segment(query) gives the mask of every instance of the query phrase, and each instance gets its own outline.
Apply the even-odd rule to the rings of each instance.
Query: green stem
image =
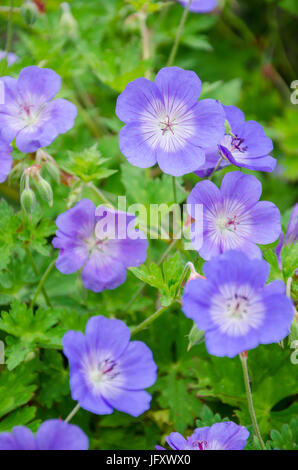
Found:
[[[33,270],[36,276],[39,276],[39,273],[33,257],[31,252],[29,248],[25,246],[25,250],[28,258],[31,264]],[[51,307],[51,303],[49,298],[43,286],[41,290],[41,291],[44,297],[46,304],[50,307]]]
[[[172,176],[173,193],[174,198],[174,202],[176,205],[177,201],[177,197],[176,182],[175,176]]]
[[[70,422],[70,421],[75,415],[79,410],[80,408],[79,402],[70,413],[64,421],[67,423]]]
[[[150,58],[150,37],[148,28],[146,22],[147,18],[145,13],[141,11],[138,15],[140,26],[141,35],[142,41],[142,57],[144,61],[148,61]],[[151,74],[150,70],[147,70],[145,74],[146,78],[150,79]]]
[[[175,59],[180,41],[183,29],[189,12],[189,9],[193,0],[189,0],[187,5],[184,10],[177,32],[174,44],[173,45],[168,61],[167,65],[168,67],[172,66],[173,63]]]
[[[249,410],[254,430],[257,437],[259,441],[261,449],[265,450],[264,442],[263,441],[259,428],[254,408],[253,403],[252,393],[251,391],[248,371],[247,364],[247,354],[246,352],[239,354],[241,362],[243,371],[243,373],[244,381],[247,399],[248,405]]]
[[[13,10],[13,6],[14,0],[10,0],[9,15],[8,19],[7,34],[6,44],[5,51],[6,53],[10,52],[12,36],[12,26]]]
[[[87,186],[91,188],[100,198],[105,204],[113,208],[114,208],[113,204],[106,198],[99,188],[98,188],[92,183],[88,183]]]
[[[54,259],[50,264],[43,275],[38,285],[34,296],[30,304],[31,309],[32,308],[36,302],[36,300],[40,292],[44,287],[44,285],[56,263],[56,259]],[[52,304],[48,305],[51,306],[51,305]]]
[[[152,323],[158,318],[162,315],[163,312],[169,308],[172,304],[168,305],[170,306],[162,307],[159,309],[145,320],[132,330],[131,335],[132,336],[138,333],[142,330],[147,327]]]

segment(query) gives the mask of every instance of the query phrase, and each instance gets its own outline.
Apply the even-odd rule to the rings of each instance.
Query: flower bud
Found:
[[[31,188],[29,187],[27,187],[22,191],[20,200],[21,204],[21,206],[27,214],[31,214],[36,200],[35,195]]]
[[[189,342],[187,351],[188,349],[188,351],[194,346],[200,344],[204,341],[204,331],[198,329],[195,323],[193,326],[188,336]]]
[[[39,175],[38,174],[38,178],[35,182],[36,187],[39,194],[41,198],[47,202],[51,208],[53,204],[53,193],[51,185],[43,178]]]
[[[37,5],[30,0],[26,0],[23,4],[20,9],[21,15],[26,24],[27,24],[31,26],[36,22],[39,13]]]
[[[60,182],[60,172],[58,166],[53,161],[47,160],[44,165],[47,171],[51,177],[55,182],[59,184]]]

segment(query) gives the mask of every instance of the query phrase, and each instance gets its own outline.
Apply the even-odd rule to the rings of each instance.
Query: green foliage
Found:
[[[298,418],[297,416],[291,420],[289,424],[284,424],[280,430],[282,431],[272,430],[270,434],[271,439],[268,443],[273,449],[286,450],[298,450]]]
[[[144,282],[158,289],[161,295],[161,305],[166,306],[170,305],[176,297],[178,293],[178,290],[181,284],[181,278],[183,271],[183,267],[180,254],[178,251],[176,254],[166,259],[161,266],[153,263],[148,267],[144,265],[139,268],[130,268],[134,275]]]
[[[103,158],[100,151],[98,149],[98,145],[96,144],[88,149],[86,149],[79,153],[70,151],[68,153],[70,158],[63,164],[63,169],[69,173],[76,176],[85,183],[94,182],[107,178],[116,172],[116,170],[111,170],[101,167],[110,159],[106,158]]]
[[[116,98],[129,82],[140,77],[154,78],[157,71],[166,65],[184,9],[179,3],[163,0],[74,0],[69,3],[71,16],[66,17],[60,0],[47,0],[45,13],[38,15],[35,23],[29,28],[17,10],[13,15],[11,49],[20,59],[9,68],[5,60],[0,61],[0,75],[18,76],[21,69],[31,64],[54,69],[61,76],[62,86],[58,97],[70,100],[77,106],[78,116],[72,130],[58,137],[46,151],[55,159],[52,167],[42,162],[41,172],[47,191],[45,203],[32,183],[34,208],[28,207],[28,200],[22,204],[31,210],[21,212],[19,182],[24,170],[39,162],[35,153],[25,155],[13,148],[13,168],[9,180],[0,185],[0,340],[5,344],[5,364],[0,365],[0,432],[11,431],[14,426],[26,425],[35,432],[41,422],[50,418],[65,418],[75,405],[70,396],[68,364],[61,350],[61,338],[69,329],[84,331],[88,317],[99,314],[121,319],[130,327],[138,325],[162,306],[168,307],[158,319],[137,335],[151,348],[158,367],[158,380],[149,392],[153,395],[150,411],[137,418],[118,412],[108,416],[99,416],[81,410],[73,420],[89,435],[91,449],[152,449],[174,430],[190,436],[196,426],[208,426],[228,419],[248,427],[251,434],[246,449],[260,449],[249,416],[239,358],[221,358],[208,355],[202,333],[183,314],[179,305],[184,279],[184,267],[188,260],[193,262],[200,273],[204,262],[195,252],[184,251],[182,242],[176,242],[168,255],[163,256],[172,240],[158,240],[166,227],[166,219],[172,221],[174,196],[172,176],[163,174],[157,167],[142,169],[129,164],[119,150],[118,135],[123,125],[115,115]],[[296,21],[298,13],[297,0],[269,0],[262,3],[262,15],[259,0],[222,1],[212,14],[189,14],[182,32],[174,65],[195,71],[202,80],[201,99],[216,99],[227,105],[239,106],[245,113],[246,119],[260,122],[274,142],[273,156],[278,160],[276,170],[270,174],[251,172],[263,183],[262,199],[274,202],[281,211],[283,228],[286,229],[291,209],[297,200],[298,161],[297,108],[289,99],[295,89],[289,87],[297,78]],[[30,306],[43,275],[57,254],[51,243],[56,230],[55,218],[84,196],[98,204],[103,202],[93,185],[112,203],[116,205],[118,195],[126,195],[128,205],[144,204],[146,215],[136,208],[139,227],[151,235],[146,264],[128,271],[127,281],[117,289],[96,294],[83,288],[79,273],[64,275],[54,268],[43,285],[52,307],[47,307],[44,293],[40,289],[34,305]],[[248,352],[248,365],[255,409],[267,449],[297,449],[297,357],[298,326],[294,319],[290,334],[281,344],[265,345]],[[297,243],[282,247],[282,270],[276,256],[276,243],[261,247],[264,259],[270,264],[269,281],[292,279],[291,296],[297,307],[298,299],[297,267],[298,263]],[[199,179],[194,173],[176,179],[177,203],[182,204]],[[8,0],[2,0],[0,10],[0,50],[4,50],[7,38]],[[166,217],[160,232],[150,204],[161,205],[159,217]],[[220,183],[223,171],[213,176],[216,184]],[[14,0],[14,7],[19,8],[24,0]],[[149,38],[149,52],[142,48]]]

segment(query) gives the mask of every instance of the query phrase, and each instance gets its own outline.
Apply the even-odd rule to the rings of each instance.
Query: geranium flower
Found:
[[[11,157],[12,148],[10,145],[5,142],[0,138],[0,183],[4,182],[6,179],[11,169],[12,163],[12,155]]]
[[[249,259],[244,253],[237,251],[229,251],[224,254],[214,258],[205,264],[203,269],[206,279],[195,279],[186,284],[182,301],[182,309],[185,315],[193,320],[199,329],[205,332],[206,347],[209,353],[216,356],[224,356],[233,357],[238,354],[254,348],[261,344],[277,343],[289,334],[294,312],[292,301],[286,295],[286,289],[283,281],[275,281],[265,286],[270,270],[270,265],[263,260]]]
[[[83,268],[82,279],[85,287],[95,292],[99,292],[108,289],[114,289],[126,281],[126,271],[128,267],[141,265],[146,259],[146,254],[148,246],[148,242],[144,237],[143,233],[135,231],[136,234],[142,234],[143,238],[134,239],[130,238],[128,227],[136,220],[134,215],[114,211],[102,206],[101,210],[102,216],[96,216],[96,206],[89,199],[83,199],[72,208],[64,213],[59,215],[56,221],[58,229],[52,245],[60,250],[56,265],[57,269],[64,274],[71,274]],[[106,232],[99,234],[96,230],[97,223],[105,217],[111,220],[111,226]]]
[[[224,114],[222,106],[216,101],[208,99],[197,102],[201,92],[201,81],[194,72],[175,67],[161,68],[156,77],[154,83],[144,78],[139,78],[129,84],[117,99],[116,113],[120,120],[127,124],[120,132],[119,137],[120,150],[126,157],[131,164],[143,168],[150,167],[158,163],[163,172],[175,176],[179,176],[196,170],[205,162],[205,153],[203,149],[211,145],[216,145],[224,135]]]
[[[7,53],[4,51],[0,51],[0,61],[6,58],[9,67],[10,66],[12,65],[19,60],[18,56],[15,54],[11,52]]]
[[[227,120],[230,126],[232,135],[226,134],[218,145],[214,147],[210,146],[206,151],[206,161],[195,173],[200,177],[204,177],[209,176],[217,164],[221,156],[224,157],[218,169],[221,169],[231,164],[236,166],[258,171],[271,172],[274,170],[277,160],[269,155],[273,149],[272,140],[266,136],[263,127],[255,121],[245,121],[245,117],[243,112],[235,106],[223,106]]]
[[[57,419],[51,419],[53,420],[48,420],[41,424],[35,436],[30,429],[24,426],[17,426],[13,428],[12,433],[5,432],[0,434],[0,450],[88,450],[89,444],[88,439],[84,432],[77,426]]]
[[[239,426],[233,422],[223,422],[214,424],[210,427],[197,428],[192,435],[185,439],[180,433],[176,432],[171,433],[166,439],[167,444],[174,450],[243,450],[246,444],[249,434],[248,430],[243,426]],[[166,450],[160,446],[156,446],[156,450]]]
[[[67,332],[63,339],[63,351],[70,363],[70,385],[72,398],[78,401],[81,407],[96,414],[111,414],[114,408],[137,417],[150,408],[151,396],[144,389],[154,384],[156,379],[156,372],[157,368],[152,356],[152,352],[143,342],[135,341],[130,342],[130,330],[121,320],[109,319],[102,316],[91,317],[87,324],[85,334],[74,331]]]
[[[15,139],[16,146],[22,152],[26,153],[35,152],[38,148],[48,146],[55,140],[58,135],[66,132],[72,128],[77,114],[76,107],[70,102],[64,99],[53,99],[60,89],[61,83],[61,79],[53,70],[40,68],[35,66],[23,68],[17,80],[10,77],[1,77],[0,81],[4,86],[4,104],[0,104],[0,132],[4,141],[10,143]]]
[[[204,13],[212,11],[217,6],[218,0],[192,0],[192,2],[189,8],[190,11],[198,13]],[[189,0],[176,0],[185,7],[187,7]]]
[[[269,244],[278,239],[281,229],[279,209],[271,202],[265,201],[259,201],[262,191],[262,186],[258,179],[251,175],[246,175],[238,171],[226,173],[223,179],[220,191],[215,184],[207,180],[197,183],[188,198],[187,202],[192,205],[203,204],[203,220],[196,220],[192,232],[196,233],[196,224],[203,224],[203,244],[196,248],[196,238],[191,240],[201,257],[207,260],[227,250],[235,249],[243,251],[250,257],[262,257],[261,249],[255,244]],[[190,213],[195,215],[195,211],[190,207]]]

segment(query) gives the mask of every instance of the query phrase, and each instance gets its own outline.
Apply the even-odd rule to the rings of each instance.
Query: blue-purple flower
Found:
[[[15,54],[11,52],[7,53],[7,52],[1,50],[0,53],[0,61],[4,59],[6,59],[9,67],[10,66],[11,66],[19,60],[18,56]]]
[[[174,450],[243,450],[246,444],[249,434],[248,430],[244,426],[240,426],[232,422],[223,422],[214,424],[210,427],[197,428],[192,435],[185,439],[180,433],[176,432],[171,433],[166,439],[167,444]],[[166,450],[160,446],[156,446],[156,450]]]
[[[262,186],[258,179],[251,175],[246,175],[238,171],[226,173],[223,179],[220,190],[213,182],[205,180],[198,183],[189,195],[187,203],[192,205],[203,204],[203,220],[196,220],[191,232],[196,233],[196,224],[203,224],[203,244],[196,247],[196,236],[192,241],[194,248],[198,250],[201,257],[207,260],[227,250],[235,249],[243,251],[250,257],[262,257],[261,251],[257,244],[267,245],[278,239],[281,229],[279,209],[271,202],[265,201],[259,201],[262,191]],[[194,206],[189,209],[191,215],[195,215]]]
[[[157,368],[150,349],[143,342],[137,341],[130,342],[130,330],[122,321],[115,319],[109,319],[102,316],[91,317],[86,326],[85,336],[82,332],[68,331],[63,338],[63,350],[69,361],[70,367],[70,385],[72,398],[78,401],[81,407],[96,414],[110,414],[116,409],[134,416],[138,416],[150,408],[151,397],[144,389],[154,384],[156,380],[156,374]]]
[[[14,427],[11,433],[5,432],[0,434],[0,450],[88,450],[89,445],[88,438],[82,430],[78,426],[56,419],[51,419],[42,423],[35,436],[30,429],[24,426],[18,426]]]
[[[261,344],[277,343],[289,334],[294,314],[293,302],[286,296],[285,284],[281,281],[275,281],[265,286],[270,270],[269,264],[263,260],[249,259],[244,253],[237,251],[229,251],[205,263],[203,271],[207,279],[197,279],[189,281],[185,287],[182,302],[182,308],[185,315],[193,320],[199,329],[205,332],[206,347],[209,353],[216,356],[224,356],[233,357],[238,354],[254,348]]]
[[[219,0],[192,0],[192,2],[189,7],[189,10],[193,12],[200,13],[204,13],[212,11],[217,5],[218,1]],[[185,7],[187,7],[189,3],[189,0],[176,0]]]
[[[5,142],[0,138],[0,183],[4,182],[6,179],[11,169],[12,163],[12,155],[11,157],[12,148],[10,145]]]
[[[35,66],[23,68],[17,80],[10,77],[1,77],[0,81],[4,86],[4,104],[0,104],[0,132],[3,140],[8,143],[14,140],[18,149],[25,153],[35,152],[38,148],[48,146],[55,140],[58,135],[66,132],[72,128],[74,124],[74,120],[77,114],[76,107],[70,102],[64,99],[53,99],[59,91],[61,84],[61,79],[53,70],[40,68]]]
[[[126,124],[120,132],[119,137],[120,150],[131,164],[143,168],[150,167],[158,163],[163,172],[175,176],[179,176],[197,170],[205,162],[205,153],[203,149],[217,144],[224,135],[224,112],[222,106],[216,101],[208,99],[197,102],[201,92],[201,82],[198,76],[192,71],[186,71],[177,67],[161,68],[156,77],[154,83],[144,78],[139,78],[129,84],[117,99],[116,113],[120,120]]]
[[[126,271],[128,267],[141,265],[146,259],[148,244],[143,233],[135,230],[134,235],[142,238],[131,238],[130,227],[137,221],[134,215],[121,212],[117,212],[102,206],[100,208],[101,215],[96,215],[96,207],[89,199],[83,199],[72,208],[64,213],[59,215],[56,221],[58,229],[56,236],[53,240],[53,246],[60,250],[56,265],[58,270],[64,274],[70,274],[82,269],[82,279],[85,287],[95,292],[100,292],[106,289],[113,289],[124,283],[126,279]],[[97,224],[107,218],[107,223],[103,225],[103,231],[96,230]]]
[[[271,172],[274,170],[277,160],[269,155],[273,149],[272,140],[267,137],[262,126],[255,121],[245,121],[245,117],[242,111],[234,106],[223,106],[226,118],[231,128],[231,134],[225,134],[219,144],[213,147],[211,145],[206,151],[206,161],[195,173],[201,177],[209,176],[217,164],[220,158],[223,158],[218,169],[221,169],[231,164],[236,166],[258,171]]]

